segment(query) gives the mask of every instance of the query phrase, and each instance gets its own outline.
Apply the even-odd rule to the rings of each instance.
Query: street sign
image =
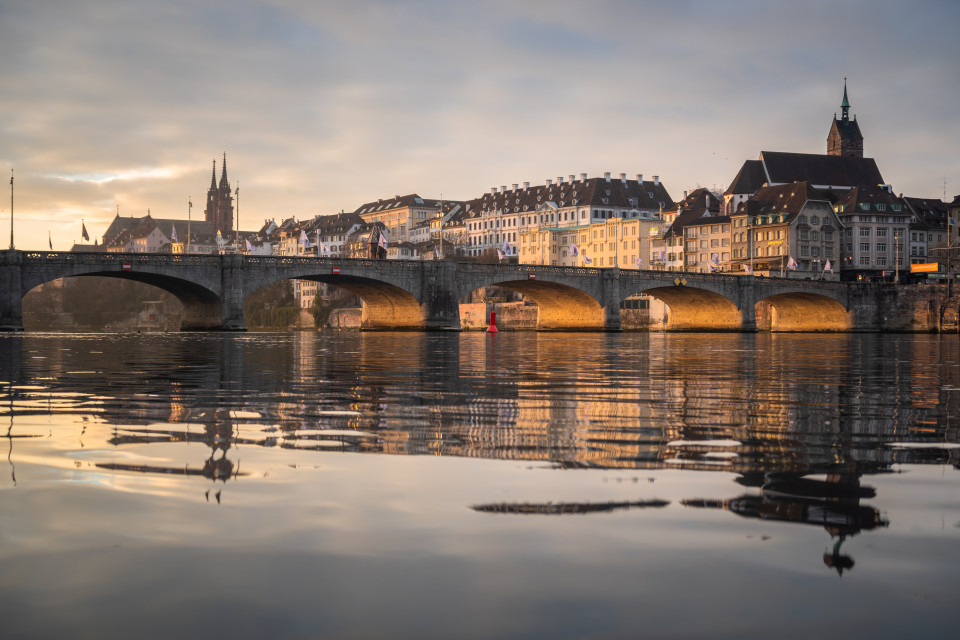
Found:
[[[528,279],[531,280],[535,280],[536,278],[536,274],[531,272],[531,273],[528,274]]]
[[[130,271],[132,267],[131,263],[129,262],[126,262],[122,263],[122,270],[126,271]]]
[[[332,269],[332,273],[337,276],[340,272],[340,267],[336,266],[335,265]]]

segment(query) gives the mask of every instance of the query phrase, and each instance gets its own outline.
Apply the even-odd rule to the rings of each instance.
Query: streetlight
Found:
[[[188,231],[186,247],[186,252],[189,256],[190,250],[191,223],[192,201],[190,196],[188,196]]]
[[[894,229],[895,252],[894,275],[894,283],[897,284],[899,283],[899,255],[900,251],[899,234],[899,229]]]

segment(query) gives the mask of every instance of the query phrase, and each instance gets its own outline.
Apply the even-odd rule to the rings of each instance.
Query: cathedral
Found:
[[[214,160],[210,187],[208,191],[206,208],[204,213],[205,221],[212,223],[214,228],[225,236],[233,230],[234,220],[234,212],[233,197],[227,176],[226,155],[224,154],[221,177],[218,185],[216,179],[216,161]]]

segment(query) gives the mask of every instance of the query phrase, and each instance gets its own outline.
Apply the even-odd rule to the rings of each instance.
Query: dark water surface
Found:
[[[0,638],[799,638],[956,637],[960,579],[960,346],[955,335],[581,334],[248,334],[0,335],[0,418],[6,451],[0,462]]]

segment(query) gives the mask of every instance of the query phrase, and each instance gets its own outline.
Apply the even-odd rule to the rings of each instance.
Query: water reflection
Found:
[[[71,615],[109,618],[115,599],[151,580],[159,586],[131,607],[151,637],[173,637],[190,625],[230,637],[362,636],[399,637],[631,637],[639,617],[653,635],[743,637],[774,626],[808,638],[823,620],[841,619],[872,637],[893,618],[947,626],[953,619],[899,597],[901,579],[946,599],[955,592],[955,560],[958,448],[958,344],[955,336],[804,335],[345,334],[41,335],[0,336],[0,407],[7,441],[6,472],[0,475],[5,520],[0,532],[2,610],[60,637],[76,624],[43,615],[41,592],[76,604]],[[210,603],[233,612],[220,629],[209,628]],[[263,627],[248,626],[251,599],[259,603]],[[791,614],[827,605],[833,608],[805,622]],[[151,610],[155,594],[182,598]],[[70,580],[49,580],[65,565]],[[912,477],[903,469],[935,467]],[[912,572],[897,573],[909,554]],[[753,621],[748,633],[732,619]]]

